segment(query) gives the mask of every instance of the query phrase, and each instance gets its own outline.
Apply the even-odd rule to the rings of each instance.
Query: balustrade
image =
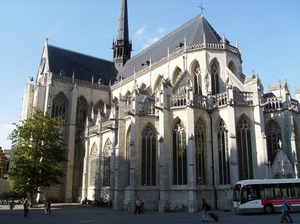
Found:
[[[170,101],[170,106],[172,107],[185,106],[187,101],[186,98],[186,94],[175,94],[171,96]]]
[[[225,91],[224,93],[218,94],[214,96],[214,107],[218,107],[220,106],[227,105],[228,97],[227,98],[227,94]]]
[[[194,94],[194,106],[197,108],[203,108],[203,109],[207,108],[207,98],[206,96],[202,96],[197,94]]]
[[[264,106],[265,110],[278,110],[282,109],[282,106],[281,97],[269,97],[271,98],[266,98],[266,103],[265,101]]]
[[[251,92],[245,92],[237,91],[233,91],[233,97],[235,106],[236,105],[253,105],[253,93]]]
[[[85,86],[100,89],[108,91],[110,90],[110,87],[102,84],[99,84],[91,82],[78,79],[77,79],[70,77],[61,75],[53,74],[52,73],[52,78],[53,80],[57,80],[62,82],[71,83],[76,83],[76,85]]]
[[[155,105],[154,103],[146,102],[140,102],[139,104],[138,113],[141,115],[155,114]]]

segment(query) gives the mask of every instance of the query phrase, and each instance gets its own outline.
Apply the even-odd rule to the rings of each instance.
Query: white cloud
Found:
[[[144,26],[138,30],[135,35],[138,39],[141,39],[143,34],[144,34],[146,26]]]
[[[160,33],[164,33],[165,31],[165,29],[161,27],[157,29],[157,32]]]

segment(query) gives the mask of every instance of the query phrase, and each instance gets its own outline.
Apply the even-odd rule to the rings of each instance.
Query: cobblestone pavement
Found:
[[[52,204],[52,215],[45,215],[42,207],[30,209],[28,217],[24,219],[22,205],[17,205],[11,213],[8,205],[0,205],[0,223],[3,224],[42,224],[97,224],[95,223],[104,224],[127,224],[131,223],[135,224],[139,223],[146,224],[150,223],[153,224],[174,224],[178,223],[182,224],[189,223],[201,223],[201,212],[191,213],[185,213],[181,212],[175,213],[160,213],[152,211],[145,212],[145,214],[133,214],[133,212],[123,211],[116,211],[106,207],[100,207],[88,205],[72,204]],[[258,214],[244,215],[236,213],[232,211],[227,212],[220,210],[214,211],[219,217],[219,222],[226,224],[248,224],[258,223],[269,224],[280,223],[281,214],[278,213],[270,215]],[[300,213],[292,213],[291,215],[295,223],[300,223]],[[213,219],[209,217],[209,221],[214,223]]]

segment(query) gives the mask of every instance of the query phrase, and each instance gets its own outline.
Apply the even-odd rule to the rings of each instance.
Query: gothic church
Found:
[[[52,117],[56,117],[65,135],[65,142],[68,148],[68,163],[63,166],[65,173],[64,185],[44,193],[45,198],[52,196],[63,202],[81,201],[85,197],[89,200],[108,200],[113,202],[113,209],[121,209],[125,203],[130,210],[134,209],[135,199],[142,198],[148,210],[157,207],[160,212],[164,206],[176,207],[177,203],[187,205],[189,213],[198,211],[203,197],[213,208],[224,209],[230,207],[231,199],[231,189],[238,180],[258,178],[298,178],[298,156],[300,152],[300,88],[295,90],[296,99],[292,99],[287,82],[271,86],[265,91],[259,78],[254,74],[247,76],[242,72],[242,58],[239,48],[230,44],[229,40],[219,35],[202,14],[193,18],[135,56],[131,58],[132,44],[129,38],[127,0],[121,0],[120,14],[116,39],[113,43],[113,61],[105,60],[50,45],[46,39],[43,49],[38,71],[34,83],[29,79],[25,89],[22,103],[21,120],[30,117],[30,107],[36,107],[49,112]]]

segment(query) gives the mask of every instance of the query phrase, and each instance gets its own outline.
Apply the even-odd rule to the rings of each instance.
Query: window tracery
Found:
[[[80,96],[77,101],[76,118],[76,127],[78,128],[82,128],[86,125],[85,124],[87,116],[87,103],[83,96]]]
[[[230,184],[230,173],[229,160],[228,141],[228,130],[226,129],[225,122],[222,120],[221,120],[218,127],[217,131],[218,139],[218,148],[219,168],[219,181],[221,185]]]
[[[211,65],[211,79],[212,91],[212,95],[216,95],[216,94],[220,93],[219,86],[219,67],[216,61]]]
[[[200,185],[204,185],[206,182],[205,168],[206,162],[205,164],[206,159],[205,144],[205,130],[203,122],[200,120],[199,119],[195,126],[195,136],[196,156],[196,184]]]
[[[103,178],[103,186],[110,186],[110,175],[111,157],[112,144],[110,140],[111,139],[108,139],[105,144],[102,156],[103,156],[103,170],[102,174]]]
[[[282,143],[281,134],[281,129],[277,122],[273,120],[272,120],[267,127],[267,142],[268,160],[270,160],[272,162],[273,155],[275,151],[281,149],[281,141]]]
[[[64,125],[66,122],[67,104],[67,100],[65,96],[61,93],[54,98],[52,105],[51,117],[56,118],[58,122],[58,124]]]
[[[199,63],[197,63],[197,64],[194,68],[194,82],[195,90],[195,94],[202,95],[202,78],[201,71]]]
[[[237,147],[238,159],[239,175],[239,179],[253,179],[253,169],[252,154],[251,133],[250,125],[248,123],[245,117],[242,117],[239,121],[238,125],[237,126],[237,132],[236,137],[237,135]]]
[[[156,184],[156,141],[157,143],[156,137],[155,130],[152,126],[148,125],[145,129],[142,135],[142,162],[141,166],[142,166],[141,173],[141,177],[142,183],[140,184],[147,186],[155,186]]]
[[[176,124],[173,129],[173,184],[176,185],[183,185],[187,184],[187,155],[186,150],[187,152],[186,141],[186,133],[185,128],[182,122],[179,120]]]

